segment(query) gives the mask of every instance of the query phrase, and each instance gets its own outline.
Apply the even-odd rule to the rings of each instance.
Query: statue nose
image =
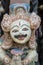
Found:
[[[20,36],[22,34],[20,28],[19,31]]]

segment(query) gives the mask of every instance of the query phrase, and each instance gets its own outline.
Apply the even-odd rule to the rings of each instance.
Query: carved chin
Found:
[[[25,44],[26,42],[25,38],[24,40],[15,39],[14,41],[19,44]]]

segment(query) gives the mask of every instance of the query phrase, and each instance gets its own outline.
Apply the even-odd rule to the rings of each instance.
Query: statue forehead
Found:
[[[11,28],[12,27],[16,25],[21,26],[25,24],[29,26],[30,28],[30,23],[24,20],[20,19],[16,21],[15,21],[11,24]]]

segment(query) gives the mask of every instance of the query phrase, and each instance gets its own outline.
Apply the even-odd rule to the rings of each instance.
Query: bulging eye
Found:
[[[18,32],[18,30],[14,30],[11,32]]]
[[[25,31],[30,30],[28,28],[24,28],[21,30]]]

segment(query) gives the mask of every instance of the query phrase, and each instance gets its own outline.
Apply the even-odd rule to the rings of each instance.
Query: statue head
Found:
[[[1,25],[4,32],[6,33],[10,33],[10,36],[14,42],[19,43],[19,44],[23,44],[29,41],[30,41],[30,37],[32,37],[32,35],[34,30],[38,29],[39,26],[40,25],[40,22],[41,20],[40,20],[40,17],[34,13],[32,13],[32,14],[28,15],[28,12],[26,8],[28,7],[24,8],[24,6],[21,5],[21,6],[19,5],[20,7],[17,6],[14,8],[14,12],[16,12],[16,14],[11,14],[11,15],[5,14],[3,19]],[[21,13],[21,10],[23,13]],[[24,13],[24,12],[26,12]],[[22,7],[21,7],[22,6]],[[34,34],[35,35],[35,34]]]
[[[18,20],[14,21],[11,25],[10,29],[10,33],[13,40],[17,43],[23,44],[27,42],[27,40],[28,42],[31,36],[31,30],[30,23],[28,21],[21,19]]]

